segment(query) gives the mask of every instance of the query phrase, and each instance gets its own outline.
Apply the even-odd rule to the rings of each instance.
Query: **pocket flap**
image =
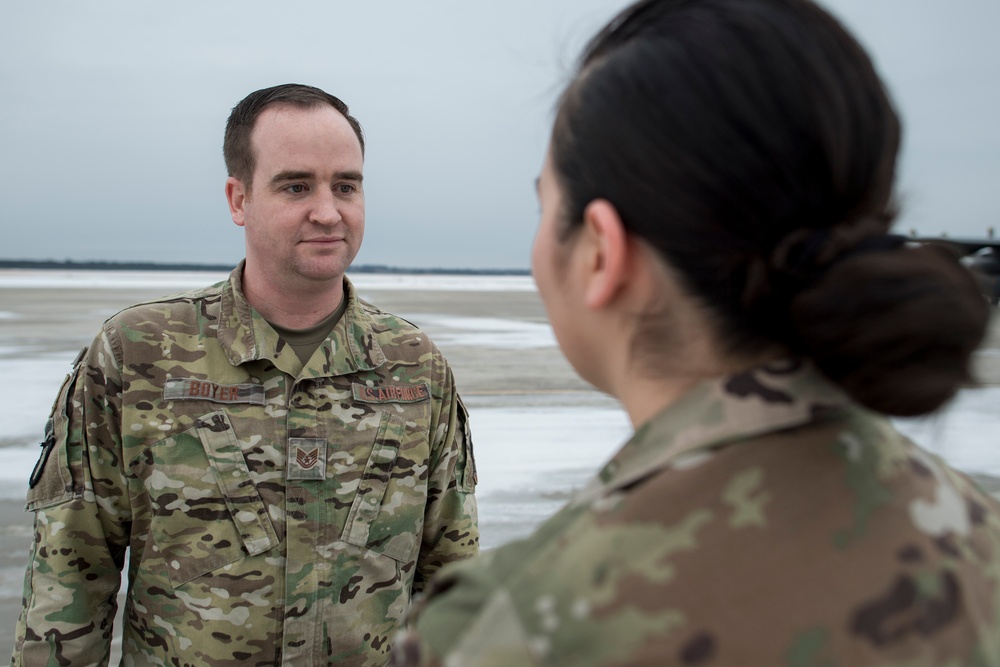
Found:
[[[376,550],[398,560],[404,560],[409,557],[415,537],[412,530],[398,525],[387,535],[380,534],[385,529],[373,531],[373,524],[382,510],[383,501],[405,431],[405,424],[399,417],[383,412],[375,442],[348,516],[343,538],[348,543]]]
[[[267,551],[277,544],[277,538],[265,508],[253,482],[245,459],[227,415],[221,411],[208,414],[198,420],[195,425],[200,439],[204,446],[210,463],[215,470],[219,485],[233,520],[239,531],[242,542],[250,555],[257,555]]]

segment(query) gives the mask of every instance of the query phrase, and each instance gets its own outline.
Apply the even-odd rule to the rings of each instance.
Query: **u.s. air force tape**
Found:
[[[365,384],[352,383],[353,396],[356,401],[366,403],[413,403],[429,399],[430,391],[428,384],[424,382],[402,385],[385,384],[373,386],[369,386]]]

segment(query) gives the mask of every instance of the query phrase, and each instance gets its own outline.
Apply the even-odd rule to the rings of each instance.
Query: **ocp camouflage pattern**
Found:
[[[528,538],[443,570],[394,643],[393,666],[500,667],[537,665],[575,667],[653,665],[831,667],[988,667],[1000,665],[1000,504],[967,479],[899,434],[885,418],[854,405],[805,363],[785,362],[702,384],[641,428],[575,499]]]
[[[35,512],[35,534],[13,660],[14,665],[78,665],[107,663],[121,569],[126,562],[129,591],[124,612],[123,665],[384,665],[390,640],[412,597],[441,566],[478,552],[474,464],[466,415],[446,360],[417,328],[358,299],[353,287],[347,283],[348,307],[342,319],[305,366],[246,301],[241,291],[239,266],[226,283],[129,308],[111,318],[63,386],[53,412],[54,444],[37,484],[28,492],[28,507]]]

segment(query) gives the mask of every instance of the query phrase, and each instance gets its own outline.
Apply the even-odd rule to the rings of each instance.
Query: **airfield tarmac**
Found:
[[[471,318],[497,322],[497,336],[507,335],[499,323],[514,323],[537,337],[547,331],[547,320],[537,293],[530,289],[452,290],[391,289],[384,286],[366,287],[362,276],[357,281],[362,297],[417,323],[437,342],[453,366],[463,398],[470,410],[475,434],[477,411],[489,422],[489,415],[504,415],[503,410],[543,406],[554,411],[583,408],[600,416],[618,410],[615,401],[597,392],[580,380],[556,348],[549,345],[489,345],[489,326],[485,344],[482,338],[472,345],[455,330]],[[80,347],[89,343],[102,320],[124,306],[175,291],[162,286],[64,289],[41,287],[26,289],[8,286],[0,279],[0,360],[5,354],[27,357],[63,354],[69,362]],[[0,661],[4,661],[12,648],[13,631],[20,605],[21,580],[31,536],[31,514],[25,513],[18,493],[0,496]],[[976,360],[976,376],[985,387],[1000,387],[1000,318],[994,317],[989,335]],[[540,518],[535,509],[530,516],[516,517],[513,526],[497,521],[493,545],[527,532]],[[0,425],[0,448],[24,446],[23,439],[6,437]],[[1000,495],[1000,480],[981,476],[980,481]],[[563,492],[547,498],[553,510],[566,498]],[[487,474],[484,457],[480,460],[481,476]],[[0,384],[18,381],[12,377],[0,377]],[[590,459],[602,460],[603,454],[590,454]],[[484,523],[482,527],[484,535],[493,525]],[[609,442],[608,454],[619,442]],[[625,429],[621,421],[615,428]]]

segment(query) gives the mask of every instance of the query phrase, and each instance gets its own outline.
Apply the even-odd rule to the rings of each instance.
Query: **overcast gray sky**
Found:
[[[252,90],[288,81],[317,85],[345,99],[365,127],[369,145],[366,160],[367,231],[357,263],[417,267],[526,268],[538,213],[533,184],[546,146],[554,101],[583,42],[626,3],[609,0],[285,0],[177,0],[159,3],[133,0],[5,2],[0,31],[0,258],[235,263],[243,254],[242,231],[231,222],[223,195],[222,132],[231,106]],[[905,209],[899,228],[929,234],[983,236],[990,225],[1000,228],[997,194],[1000,180],[1000,0],[827,0],[824,5],[847,23],[871,51],[903,114],[905,133],[900,189]]]

